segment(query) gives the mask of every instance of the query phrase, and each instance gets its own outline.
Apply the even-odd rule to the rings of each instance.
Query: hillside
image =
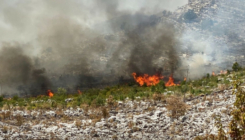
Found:
[[[231,122],[235,113],[242,124],[245,120],[240,116],[245,114],[243,99],[238,93],[244,93],[245,69],[233,63],[237,62],[244,67],[245,23],[245,3],[241,0],[189,0],[188,4],[180,7],[174,12],[165,11],[152,15],[146,15],[141,13],[125,15],[113,18],[102,23],[97,23],[95,28],[101,29],[100,33],[87,29],[81,30],[79,24],[67,23],[56,26],[63,22],[58,22],[46,30],[56,29],[52,32],[46,32],[39,38],[45,47],[40,58],[40,63],[37,57],[35,66],[31,63],[32,59],[16,47],[5,52],[15,52],[13,56],[18,55],[18,57],[1,57],[6,59],[5,63],[12,72],[2,71],[8,74],[5,79],[12,86],[20,84],[17,89],[20,94],[12,96],[12,90],[1,85],[1,94],[3,89],[11,93],[0,95],[0,139],[51,139],[57,140],[104,139],[112,140],[137,139],[142,140],[154,139],[187,140],[191,139],[198,140],[204,140],[208,138],[217,139],[223,136],[232,139],[229,134]],[[17,71],[23,71],[24,77],[21,72],[16,74],[16,69],[8,62],[15,62],[16,58],[20,61],[27,60],[23,69]],[[22,77],[24,82],[18,81],[17,76]],[[43,62],[49,69],[41,68]],[[64,22],[69,19],[61,18]],[[237,86],[239,80],[242,84]],[[110,31],[105,27],[110,26]],[[3,55],[8,53],[1,51]],[[165,24],[171,26],[160,26]]]
[[[25,139],[93,139],[179,139],[192,139],[198,136],[204,136],[207,134],[217,134],[216,122],[215,118],[218,114],[220,116],[224,131],[228,131],[227,127],[231,119],[230,115],[235,99],[231,87],[233,79],[240,79],[244,81],[244,71],[223,75],[208,77],[195,81],[188,82],[187,85],[168,87],[162,90],[159,86],[154,87],[138,87],[137,85],[120,87],[111,87],[104,90],[96,91],[91,90],[86,92],[72,95],[66,95],[64,89],[58,89],[59,93],[54,93],[54,96],[40,96],[36,98],[19,98],[16,96],[11,99],[4,99],[0,102],[2,107],[0,112],[1,126],[1,137],[7,139],[14,139],[18,138]],[[91,102],[87,99],[93,98],[92,94],[100,95]],[[183,93],[186,93],[186,103],[183,102]],[[173,110],[177,111],[177,114],[173,114]],[[187,86],[187,90],[183,89]],[[210,81],[207,83],[204,81]]]

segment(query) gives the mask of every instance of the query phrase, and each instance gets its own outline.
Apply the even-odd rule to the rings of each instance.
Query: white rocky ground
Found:
[[[95,121],[88,118],[91,117],[92,111],[87,111],[79,108],[73,109],[63,110],[64,117],[60,117],[60,112],[56,110],[52,111],[37,111],[13,110],[11,111],[13,116],[18,114],[22,116],[26,119],[35,120],[33,121],[25,121],[20,127],[9,121],[0,122],[1,129],[0,132],[0,139],[67,139],[71,140],[90,139],[154,139],[192,139],[198,135],[213,134],[217,134],[217,129],[214,125],[215,121],[213,118],[214,114],[220,114],[222,117],[222,121],[225,131],[231,118],[229,116],[233,102],[235,101],[235,97],[231,94],[232,90],[225,90],[224,92],[217,93],[204,97],[200,97],[187,102],[190,107],[186,114],[178,119],[174,120],[167,116],[169,113],[165,107],[165,104],[161,102],[147,101],[133,101],[118,102],[117,109],[111,109],[108,118]],[[76,124],[76,120],[80,120],[82,124]],[[3,109],[0,113],[9,111]]]

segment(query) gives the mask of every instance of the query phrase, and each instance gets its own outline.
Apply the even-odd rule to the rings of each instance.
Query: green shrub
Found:
[[[99,106],[103,106],[105,104],[105,100],[103,98],[99,97],[95,99],[94,99],[92,103],[96,106],[98,107]]]
[[[131,93],[129,97],[133,102],[135,100],[135,96],[134,93]]]
[[[4,97],[2,96],[0,96],[0,102],[3,102],[4,101]]]
[[[67,90],[64,88],[60,87],[57,89],[57,93],[61,95],[66,95],[67,94]]]
[[[202,81],[200,80],[196,80],[198,81],[194,81],[193,86],[197,87],[202,86]]]
[[[207,72],[206,78],[209,79],[210,78],[210,74],[208,73]]]
[[[230,74],[230,70],[227,70],[227,74]]]
[[[18,95],[14,95],[12,99],[15,101],[18,101],[19,98]]]
[[[186,85],[182,85],[181,87],[181,91],[182,93],[186,93],[188,90],[188,86]]]
[[[244,73],[242,71],[239,75],[240,77],[244,76]]]
[[[154,86],[152,86],[151,89],[152,92],[155,92],[156,91],[156,87]]]
[[[242,67],[236,62],[235,62],[232,67],[233,71],[238,71],[242,69]]]
[[[119,100],[124,101],[126,97],[123,95],[119,95]]]
[[[26,104],[22,101],[19,101],[18,104],[21,108],[22,107]]]
[[[230,130],[229,134],[232,139],[244,139],[245,133],[245,129],[241,129],[239,128],[244,128],[245,124],[245,105],[244,107],[245,101],[245,91],[240,87],[242,83],[240,81],[236,81],[235,83],[234,81],[234,87],[233,94],[236,95],[236,101],[234,103],[234,108],[231,114],[233,116],[229,126]]]

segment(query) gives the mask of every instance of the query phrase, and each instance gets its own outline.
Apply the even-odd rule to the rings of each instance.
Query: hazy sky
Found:
[[[161,12],[165,9],[173,11],[178,7],[187,4],[187,0],[10,0],[0,0],[0,43],[4,41],[10,42],[15,41],[27,43],[34,40],[42,30],[43,26],[47,26],[48,22],[52,19],[59,17],[67,18],[67,20],[75,22],[80,24],[85,27],[91,27],[94,25],[107,20],[116,16],[119,16],[123,14],[132,14],[136,13],[153,14]]]

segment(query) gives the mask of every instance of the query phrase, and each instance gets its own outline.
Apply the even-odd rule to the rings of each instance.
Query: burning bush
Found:
[[[146,85],[147,86],[154,86],[158,84],[163,77],[164,76],[159,75],[155,74],[157,75],[150,76],[147,74],[142,75],[144,76],[138,76],[136,75],[138,74],[134,73],[132,74],[136,82],[139,83],[140,86]]]
[[[159,75],[161,74],[156,74],[152,76],[150,76],[147,74],[142,75],[144,76],[140,76],[135,73],[132,73],[133,76],[136,82],[141,86],[145,85],[148,86],[155,86],[159,84],[164,77],[164,76]],[[165,87],[169,87],[178,85],[180,84],[175,84],[174,81],[173,75],[170,75],[169,78],[168,83],[167,81],[163,87],[165,90]]]

